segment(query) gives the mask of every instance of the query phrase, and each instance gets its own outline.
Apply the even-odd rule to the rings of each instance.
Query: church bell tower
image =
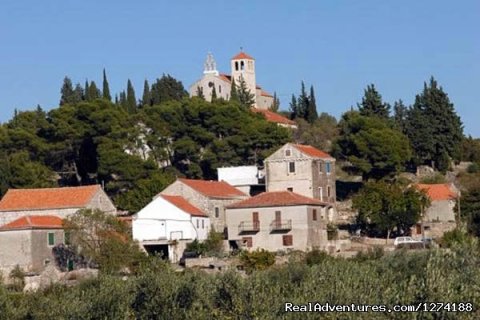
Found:
[[[256,106],[256,88],[255,65],[255,59],[249,55],[242,51],[231,59],[231,73],[232,79],[235,79],[235,83],[238,87],[243,78],[250,92],[254,97],[254,106]]]

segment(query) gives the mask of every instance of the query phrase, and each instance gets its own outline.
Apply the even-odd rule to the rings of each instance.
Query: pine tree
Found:
[[[216,89],[214,85],[212,88],[211,97],[211,102],[215,102],[217,99]]]
[[[188,95],[183,86],[182,82],[177,80],[171,76],[163,74],[161,78],[156,80],[156,82],[152,84],[151,89],[151,105],[158,105],[164,102],[174,100],[179,101]]]
[[[429,84],[424,83],[424,88],[422,93],[416,96],[415,102],[412,108],[408,111],[406,127],[406,132],[412,144],[417,162],[429,164],[433,167],[442,171],[447,170],[449,165],[449,157],[455,159],[459,158],[459,151],[461,142],[463,138],[463,126],[459,116],[455,112],[454,106],[450,101],[448,96],[432,77]]]
[[[238,100],[242,106],[246,108],[250,108],[254,103],[255,102],[254,98],[255,98],[254,94],[251,93],[247,86],[246,82],[242,76],[240,76],[240,83],[238,89]]]
[[[74,90],[74,101],[77,103],[83,100],[85,100],[84,91],[80,83],[77,83]]]
[[[405,133],[406,125],[406,119],[408,110],[401,99],[399,100],[394,102],[394,106],[393,108],[394,114],[393,118],[396,128]]]
[[[235,80],[232,76],[231,86],[230,99],[230,101],[238,102],[239,101],[238,96],[237,86],[235,82]]]
[[[203,87],[198,86],[197,85],[196,96],[203,100],[205,100],[205,97],[203,91]]]
[[[69,77],[66,76],[63,81],[63,84],[61,90],[61,94],[60,105],[69,104],[74,102],[74,91],[73,87],[72,82]]]
[[[131,79],[128,79],[127,84],[127,97],[126,95],[127,103],[127,110],[132,113],[135,112],[137,104],[136,100],[135,93],[133,86],[130,80]]]
[[[280,105],[280,101],[277,96],[276,92],[274,92],[272,105],[271,105],[269,109],[274,112],[277,112],[279,109]]]
[[[307,101],[308,101],[305,118],[309,123],[313,123],[318,117],[316,102],[313,85],[312,85],[310,89],[310,94]]]
[[[115,94],[114,103],[115,105],[119,106],[120,105],[118,96],[119,95]]]
[[[389,119],[390,107],[388,104],[382,102],[382,97],[375,88],[374,83],[367,86],[364,92],[364,96],[362,99],[362,103],[358,105],[359,110],[361,115],[366,116],[376,116],[385,119]]]
[[[109,100],[107,101],[111,101],[111,96],[110,92],[109,85],[107,78],[105,69],[103,69],[103,98]]]
[[[144,86],[142,98],[142,105],[145,106],[150,106],[151,104],[151,96],[150,87],[148,82],[145,78],[144,85]]]

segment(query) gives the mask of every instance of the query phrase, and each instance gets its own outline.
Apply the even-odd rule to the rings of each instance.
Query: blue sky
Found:
[[[106,0],[61,1],[1,0],[0,5],[0,122],[11,119],[14,109],[33,109],[38,103],[47,110],[58,105],[60,86],[65,75],[83,84],[87,78],[101,84],[102,68],[106,68],[112,92],[117,92],[125,88],[128,77],[132,80],[138,96],[141,95],[144,78],[152,81],[166,72],[182,81],[186,88],[202,75],[204,58],[209,50],[213,53],[220,71],[229,72],[229,59],[242,48],[256,58],[257,82],[270,92],[276,91],[281,99],[281,108],[286,109],[292,93],[298,93],[301,81],[315,86],[318,109],[338,116],[361,100],[364,88],[370,83],[374,83],[386,101],[391,102],[401,98],[409,105],[432,74],[449,95],[464,123],[466,133],[480,138],[480,107],[480,0],[457,1],[423,0],[386,1],[382,0],[346,1],[139,1]]]

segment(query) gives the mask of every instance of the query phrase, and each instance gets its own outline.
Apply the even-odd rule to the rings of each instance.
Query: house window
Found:
[[[252,212],[252,216],[253,228],[257,230],[259,229],[259,213],[257,212]]]
[[[196,226],[198,230],[199,228],[199,219],[196,219]]]
[[[331,196],[331,186],[327,186],[327,197],[330,198]]]
[[[205,228],[204,223],[205,222],[203,218],[202,221],[202,229],[204,229]]]
[[[289,162],[288,172],[291,173],[295,173],[295,162]]]
[[[64,244],[66,245],[70,245],[71,243],[71,236],[70,232],[65,232],[64,235]]]
[[[243,237],[242,240],[243,244],[248,248],[251,248],[253,245],[253,241],[252,237]]]
[[[320,201],[323,201],[323,188],[321,187],[318,188],[319,196]]]
[[[238,71],[239,69],[238,61],[236,61],[235,64],[235,70]]]
[[[325,170],[328,175],[331,171],[331,164],[330,162],[326,162],[325,165]]]
[[[318,164],[319,172],[322,173],[322,164],[320,161]]]
[[[289,187],[288,186],[287,191],[292,192],[293,192],[293,187]]]
[[[286,149],[285,152],[285,156],[289,157],[290,155],[291,157],[291,150],[290,149]]]
[[[244,61],[241,61],[240,66],[241,66],[241,70],[244,70],[245,68]]]
[[[215,207],[215,218],[219,218],[219,208],[217,207]]]
[[[48,246],[54,246],[55,244],[55,233],[51,232],[49,232],[48,235]]]
[[[292,246],[293,244],[293,236],[291,235],[283,235],[283,246]]]
[[[219,93],[221,93],[221,86],[219,84]]]
[[[317,210],[315,209],[313,209],[312,214],[312,219],[313,221],[317,221]]]

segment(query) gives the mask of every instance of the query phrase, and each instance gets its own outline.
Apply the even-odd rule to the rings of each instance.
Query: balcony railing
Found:
[[[259,231],[260,229],[260,223],[257,221],[252,222],[250,221],[242,221],[239,225],[238,230],[239,228],[239,234],[246,233],[255,233]]]
[[[283,220],[281,221],[275,220],[274,219],[270,225],[270,232],[277,232],[284,231],[288,231],[292,229],[292,221],[290,220]]]

